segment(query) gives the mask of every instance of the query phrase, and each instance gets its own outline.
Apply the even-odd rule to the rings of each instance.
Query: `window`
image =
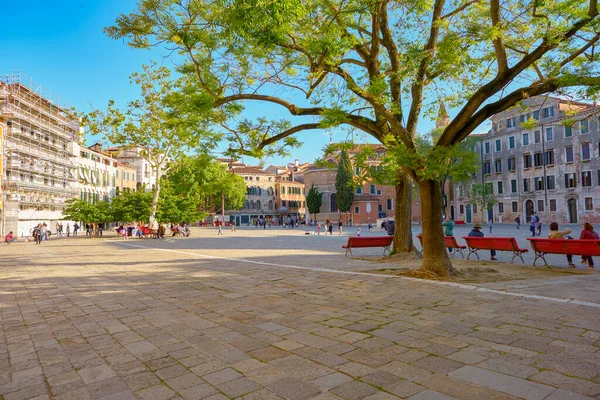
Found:
[[[386,202],[387,204],[387,210],[393,210],[393,199],[389,198],[388,198]]]
[[[370,188],[370,194],[374,195],[376,192],[376,187],[375,185],[371,185]]]
[[[498,181],[497,184],[497,194],[503,194],[503,181]]]
[[[555,199],[550,199],[549,202],[550,211],[557,211],[557,203]]]
[[[536,143],[536,144],[541,142],[541,131],[537,130],[539,131],[534,131],[534,143]]]
[[[518,212],[518,202],[514,201],[512,203],[512,212],[514,213]]]
[[[523,157],[524,164],[523,168],[527,169],[532,167],[532,155],[530,154],[525,154]]]
[[[551,175],[546,177],[546,186],[548,190],[552,190],[556,189],[555,176]]]
[[[360,209],[359,206],[355,206],[354,209],[354,214],[359,214]]]
[[[330,197],[330,210],[331,212],[335,212],[338,210],[337,205],[337,197],[335,193],[332,193]]]
[[[542,177],[535,177],[534,180],[534,190],[539,191],[544,190],[544,178]]]
[[[589,121],[587,120],[581,120],[580,123],[580,132],[581,134],[585,134],[589,133]]]
[[[517,193],[518,190],[517,185],[517,180],[511,180],[511,193]]]
[[[498,205],[498,212],[499,214],[503,214],[504,212],[504,204],[503,202],[499,202]]]
[[[501,173],[502,171],[502,161],[501,159],[497,159],[496,161],[495,159],[495,169],[496,173]]]
[[[461,204],[459,207],[459,214],[463,215],[464,213],[464,205]]]
[[[533,119],[535,120],[539,120],[539,110],[535,110],[537,111],[533,111]]]
[[[581,179],[582,187],[591,187],[592,185],[592,175],[591,171],[582,171],[581,174]]]
[[[554,150],[547,150],[544,154],[544,161],[545,165],[549,166],[554,165]]]
[[[516,169],[516,159],[515,157],[512,157],[508,158],[508,170],[511,171],[515,171]]]
[[[356,188],[356,194],[358,194],[358,195],[362,194],[362,186],[361,188],[360,186]]]
[[[498,138],[495,142],[495,150],[496,152],[500,152],[502,149],[501,140],[499,139]]]
[[[570,126],[565,126],[565,135],[564,133],[565,138],[570,137],[574,136],[573,135],[572,127]]]
[[[537,208],[538,212],[543,212],[544,210],[544,200],[538,200],[537,203],[538,207]]]
[[[591,156],[590,145],[590,143],[583,143],[581,146],[581,153],[582,161],[585,161],[590,160]]]
[[[377,189],[377,195],[381,195],[382,194],[382,190],[381,189]]]
[[[491,165],[490,161],[485,161],[483,167],[483,174],[486,175],[491,173]]]
[[[551,107],[545,108],[542,110],[543,116],[543,118],[546,118],[554,116],[554,108],[553,106]]]
[[[528,146],[529,144],[529,133],[523,133],[522,138],[522,146]]]
[[[502,128],[501,121],[497,122],[495,126],[496,126],[496,130],[501,130]]]
[[[459,185],[458,188],[458,197],[460,198],[464,197],[464,190],[463,185]],[[600,170],[599,172],[599,178],[600,176]]]
[[[360,168],[357,166],[355,166],[354,169],[354,174],[358,176],[359,174],[360,176]]]
[[[565,187],[568,188],[576,188],[576,175],[573,173],[569,173],[571,174],[565,174]]]
[[[489,154],[490,152],[490,144],[489,142],[485,142],[484,144],[485,154]]]
[[[378,211],[379,213],[383,212],[383,206],[380,204],[378,204]]]
[[[509,149],[514,149],[515,147],[515,138],[514,136],[510,136],[509,139]]]
[[[547,129],[546,127],[546,141],[553,141],[553,129],[552,127],[548,127]]]
[[[565,148],[565,161],[566,163],[570,163],[574,162],[574,151],[572,146],[570,146]]]
[[[534,162],[534,166],[537,167],[541,167],[543,162],[542,159],[543,161],[542,153],[535,153],[533,158]]]
[[[525,192],[529,192],[530,190],[530,178],[524,178],[523,181],[523,191]]]
[[[285,194],[286,193],[286,189],[285,186],[282,186],[281,189],[281,194]]]
[[[477,214],[477,204],[473,204],[473,214]]]
[[[259,181],[260,179],[260,178],[258,175],[256,178],[256,181]]]
[[[490,194],[494,194],[494,190],[493,183],[491,182],[487,182],[489,183],[485,183],[485,187],[486,186],[488,191]]]
[[[593,205],[593,198],[591,197],[586,197],[584,200],[585,207],[585,211],[592,211],[594,210]]]
[[[515,126],[515,119],[514,117],[512,118],[507,119],[507,128],[511,128]]]

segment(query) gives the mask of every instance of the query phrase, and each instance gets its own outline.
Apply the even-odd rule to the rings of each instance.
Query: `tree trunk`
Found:
[[[395,216],[395,226],[393,244],[393,249],[394,253],[409,253],[416,250],[413,244],[412,235],[411,222],[411,184],[409,178],[403,173],[399,171],[398,180],[395,186],[396,195]]]
[[[453,267],[444,244],[444,235],[442,227],[442,202],[440,186],[438,181],[430,180],[426,180],[419,183],[422,214],[423,257],[421,269],[431,272],[439,276],[447,276],[457,275],[458,273]]]
[[[157,209],[160,192],[161,186],[160,187],[159,167],[156,167],[155,170],[156,182],[152,203],[152,209],[150,217],[150,221],[155,220],[156,218]]]

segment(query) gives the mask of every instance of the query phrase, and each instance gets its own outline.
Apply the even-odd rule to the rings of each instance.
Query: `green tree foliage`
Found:
[[[138,190],[134,191],[124,191],[118,196],[112,199],[112,205],[114,220],[122,223],[139,222],[147,223],[151,214],[153,194],[142,190]]]
[[[311,188],[308,192],[306,196],[306,204],[308,208],[309,214],[314,214],[314,220],[317,221],[317,216],[320,212],[322,204],[322,193],[319,192],[318,188],[315,188],[314,184],[312,184]]]
[[[177,162],[173,163],[169,172],[166,177],[177,193],[196,206],[199,211],[212,212],[221,208],[221,201],[223,194],[225,197],[225,207],[230,210],[241,209],[246,198],[246,187],[244,179],[233,171],[228,171],[227,166],[217,161],[211,156],[204,154],[193,156],[183,156]]]
[[[161,188],[161,176],[167,171],[170,160],[176,159],[199,143],[201,138],[206,138],[205,147],[209,148],[215,137],[210,132],[203,129],[204,123],[198,115],[189,115],[185,118],[180,118],[166,98],[175,90],[168,67],[159,67],[154,62],[151,66],[144,65],[142,73],[135,73],[130,77],[131,81],[140,87],[141,93],[140,98],[129,102],[124,109],[117,108],[112,100],[108,104],[107,111],[103,112],[96,110],[86,116],[91,132],[97,134],[102,134],[112,143],[128,150],[139,149],[139,155],[150,163],[152,176],[156,179],[151,207],[147,218],[153,219],[156,215]]]
[[[93,231],[95,235],[97,224],[109,222],[114,221],[112,207],[110,203],[104,201],[100,201],[93,203],[89,203],[86,201],[78,199],[71,199],[66,202],[63,212],[63,219],[81,222],[85,224],[92,224],[94,227]]]
[[[441,216],[440,174],[456,151],[456,146],[488,118],[518,104],[529,97],[559,90],[567,91],[575,97],[597,97],[600,87],[595,46],[600,39],[597,0],[580,1],[560,0],[537,1],[492,0],[486,3],[474,0],[418,0],[406,2],[383,0],[184,0],[176,2],[141,1],[132,13],[120,16],[113,27],[106,28],[107,35],[139,49],[162,45],[177,53],[175,61],[180,61],[181,89],[173,97],[182,119],[204,116],[223,132],[232,145],[232,151],[258,156],[285,152],[299,144],[296,134],[301,131],[337,127],[359,130],[386,144],[391,154],[398,154],[396,175],[408,175],[418,185],[421,199],[424,246],[423,268],[442,276],[454,272],[445,248],[439,223]],[[418,142],[417,125],[424,118],[433,119],[439,98],[456,112],[427,152]],[[275,118],[261,117],[250,119],[245,111],[247,103],[269,103],[284,110]]]
[[[345,213],[350,210],[354,201],[354,193],[353,170],[351,162],[346,149],[341,149],[339,156],[335,185],[336,191],[336,198],[338,210]]]

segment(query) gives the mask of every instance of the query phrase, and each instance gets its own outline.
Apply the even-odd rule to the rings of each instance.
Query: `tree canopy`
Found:
[[[320,212],[322,204],[322,193],[319,192],[318,188],[315,187],[313,183],[306,196],[306,203],[309,213],[314,215],[315,221],[317,220],[317,216]]]
[[[339,155],[335,185],[336,191],[336,198],[338,210],[341,212],[348,212],[351,208],[354,201],[354,191],[353,170],[351,162],[346,149],[342,148]]]
[[[170,98],[182,118],[204,117],[231,142],[231,151],[260,157],[271,154],[284,154],[300,143],[296,134],[302,131],[336,127],[362,131],[391,148],[398,148],[397,172],[409,175],[420,187],[424,243],[423,267],[441,275],[452,271],[439,226],[441,215],[441,198],[437,168],[451,157],[456,146],[491,116],[515,106],[529,97],[560,90],[576,97],[597,97],[600,81],[595,47],[600,37],[597,1],[539,0],[512,1],[506,0],[418,0],[407,2],[384,0],[184,0],[175,2],[143,1],[131,14],[119,16],[114,26],[106,28],[107,35],[137,48],[163,46],[176,52],[181,76],[180,89]],[[418,123],[425,118],[433,119],[435,106],[441,98],[455,114],[430,147],[419,147],[417,134]],[[253,117],[247,111],[249,103],[270,104],[282,109],[277,118]],[[408,187],[400,176],[396,188],[397,195]],[[409,198],[404,197],[397,202],[404,205]]]

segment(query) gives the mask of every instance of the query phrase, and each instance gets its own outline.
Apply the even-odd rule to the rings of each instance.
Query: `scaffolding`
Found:
[[[4,127],[3,160],[4,164],[2,180],[3,196],[5,200],[3,214],[11,202],[15,210],[34,210],[35,218],[55,220],[62,210],[65,201],[77,195],[76,188],[77,181],[73,150],[73,142],[78,140],[81,131],[78,118],[74,117],[70,107],[55,94],[47,90],[30,78],[16,71],[9,75],[0,76],[0,122]]]

